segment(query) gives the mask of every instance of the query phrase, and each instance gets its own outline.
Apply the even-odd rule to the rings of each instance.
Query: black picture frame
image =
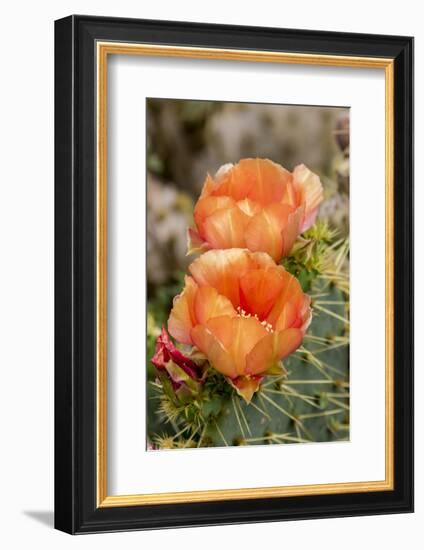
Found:
[[[81,533],[272,521],[409,512],[413,511],[413,39],[409,37],[356,34],[317,31],[169,22],[72,15],[55,22],[55,528],[72,534]],[[380,57],[394,59],[394,319],[394,490],[384,491],[205,502],[100,508],[96,503],[96,232],[96,162],[95,45],[98,40],[242,49],[261,51],[316,53],[340,56]]]

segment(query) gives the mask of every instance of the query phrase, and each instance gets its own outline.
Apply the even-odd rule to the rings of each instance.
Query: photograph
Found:
[[[70,15],[55,20],[55,448],[55,529],[73,534],[127,531],[405,513],[413,511],[413,100],[413,37],[379,33],[371,25],[366,33],[335,32],[310,24],[310,29],[206,23],[141,18]]]
[[[147,304],[147,381],[146,448],[151,451],[204,448],[350,441],[349,356],[349,148],[350,109],[344,106],[294,105],[158,98],[146,98]]]

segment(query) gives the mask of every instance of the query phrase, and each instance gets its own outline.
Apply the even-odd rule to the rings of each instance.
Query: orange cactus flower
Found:
[[[224,375],[248,403],[266,374],[272,374],[281,369],[279,362],[299,347],[311,319],[310,298],[304,294],[298,281],[281,266],[277,266],[268,254],[233,248],[225,250],[211,250],[202,255],[189,266],[190,276],[186,276],[184,290],[175,299],[168,323],[168,331],[179,342],[196,346],[206,356],[213,367]]]
[[[190,252],[213,249],[246,248],[252,251],[266,252],[277,262],[283,257],[288,255],[297,237],[314,223],[323,197],[323,190],[319,177],[303,165],[297,166],[292,173],[281,166],[267,159],[243,159],[237,165],[228,164],[220,168],[214,178],[208,175],[199,199],[194,210],[194,218],[196,229],[189,229],[188,238],[188,248]]]

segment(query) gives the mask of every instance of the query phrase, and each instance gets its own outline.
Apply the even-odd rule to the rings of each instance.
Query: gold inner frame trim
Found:
[[[378,58],[260,51],[174,46],[98,41],[96,45],[97,63],[97,228],[97,347],[97,507],[113,507],[245,499],[383,491],[394,490],[394,367],[393,363],[394,321],[394,198],[393,194],[394,184],[394,60],[390,58]],[[130,55],[275,63],[360,68],[385,69],[385,181],[385,263],[386,269],[385,356],[385,480],[373,481],[249,488],[109,496],[107,492],[107,67],[108,55]]]

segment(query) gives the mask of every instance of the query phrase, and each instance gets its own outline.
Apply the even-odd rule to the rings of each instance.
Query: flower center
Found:
[[[257,320],[267,331],[267,332],[272,333],[274,332],[272,325],[265,320],[261,321],[260,320],[257,314],[254,314],[248,313],[240,306],[236,307],[238,317],[249,318],[253,318]]]

